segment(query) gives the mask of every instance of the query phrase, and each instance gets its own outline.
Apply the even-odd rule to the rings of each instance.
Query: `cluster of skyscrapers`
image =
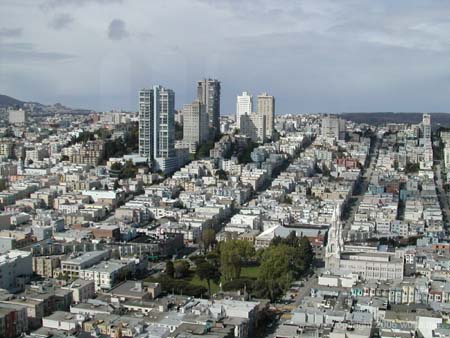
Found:
[[[142,89],[139,94],[139,152],[140,156],[146,157],[154,170],[160,170],[164,172],[171,172],[184,163],[180,163],[180,158],[175,152],[175,94],[173,90],[159,86],[155,86],[150,89]],[[197,145],[209,139],[213,139],[220,132],[220,81],[213,79],[203,79],[197,83],[197,98],[194,102],[183,107],[183,142],[190,150],[195,149]]]
[[[184,163],[180,151],[188,149],[190,153],[195,153],[199,145],[215,139],[220,133],[220,106],[221,86],[220,81],[213,79],[203,79],[197,82],[197,97],[192,103],[184,105],[182,109],[183,127],[183,139],[175,145],[175,95],[174,91],[158,85],[148,89],[142,89],[139,94],[139,155],[146,158],[154,171],[172,172]],[[236,118],[236,128],[239,129],[239,134],[250,137],[253,142],[262,143],[273,137],[274,126],[275,100],[273,96],[263,93],[257,96],[256,111],[253,110],[253,96],[246,91],[237,97]]]
[[[188,148],[190,153],[195,153],[197,146],[206,141],[215,139],[220,133],[220,95],[221,89],[219,81],[214,79],[204,79],[197,82],[197,99],[190,104],[184,105],[182,110],[183,122],[183,140],[182,144]]]
[[[250,137],[255,142],[262,143],[273,137],[275,106],[275,98],[267,93],[263,93],[257,96],[256,111],[253,111],[253,96],[245,91],[241,95],[237,96],[236,113],[236,127],[239,128],[239,134]]]

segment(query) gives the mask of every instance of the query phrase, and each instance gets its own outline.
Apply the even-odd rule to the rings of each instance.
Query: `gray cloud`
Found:
[[[64,53],[49,51],[42,51],[37,49],[34,44],[30,43],[0,43],[0,58],[2,62],[9,63],[17,63],[22,65],[24,61],[33,61],[37,62],[54,61],[67,61],[75,58],[75,55]]]
[[[67,28],[73,23],[74,19],[74,17],[67,13],[60,13],[62,14],[55,15],[51,20],[48,25],[53,29],[57,30],[61,30]]]
[[[70,6],[75,6],[80,7],[84,5],[93,4],[107,5],[110,4],[122,3],[124,1],[122,0],[47,0],[42,3],[41,4],[41,8],[45,10],[49,9],[53,9],[61,7]]]
[[[195,98],[195,81],[203,77],[218,77],[222,82],[222,113],[234,113],[237,94],[246,88],[254,94],[266,91],[277,96],[277,113],[324,111],[388,111],[448,110],[450,106],[450,23],[448,19],[450,1],[391,0],[175,0],[0,0],[4,11],[0,11],[1,27],[24,27],[20,39],[5,36],[20,36],[20,30],[0,33],[0,42],[29,42],[33,44],[0,45],[0,63],[9,66],[0,68],[0,86],[21,97],[43,97],[79,105],[89,102],[89,106],[100,109],[123,108],[136,109],[136,93],[141,87],[159,83],[175,90],[177,107]],[[68,13],[77,19],[61,36],[49,31],[49,23],[58,13]],[[69,84],[60,76],[61,72],[72,79]],[[45,5],[45,14],[36,3]],[[127,48],[120,47],[126,37]],[[37,88],[41,81],[49,86]],[[62,19],[60,26],[69,27]],[[126,84],[117,79],[127,78]],[[173,13],[184,13],[175,18]],[[120,43],[112,44],[109,39]]]
[[[0,28],[0,38],[5,38],[18,37],[22,35],[22,28]]]
[[[129,36],[129,34],[127,30],[126,31],[126,26],[124,21],[120,19],[114,19],[109,23],[107,34],[108,34],[108,38],[112,40],[121,40]]]
[[[154,37],[153,34],[152,34],[148,32],[139,32],[141,33],[137,33],[136,35],[139,39],[144,40],[148,40]]]

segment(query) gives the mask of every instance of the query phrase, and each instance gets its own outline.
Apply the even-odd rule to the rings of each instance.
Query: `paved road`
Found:
[[[362,200],[367,190],[372,177],[373,171],[376,165],[379,149],[383,140],[377,137],[374,144],[373,149],[369,154],[369,160],[367,165],[368,166],[364,168],[361,179],[361,187],[358,192],[352,195],[352,199],[356,199],[351,208],[348,217],[344,221],[343,236],[345,240],[349,231],[355,215]]]
[[[310,277],[307,281],[304,281],[304,285],[300,288],[299,292],[298,292],[294,302],[292,305],[295,307],[299,306],[305,297],[310,295],[311,288],[318,285],[318,278],[316,273],[314,273],[314,275]]]
[[[450,215],[450,211],[448,199],[447,195],[443,187],[444,185],[441,174],[441,166],[440,161],[436,161],[436,163],[434,167],[434,173],[437,192],[444,218],[444,219],[447,223],[450,219],[449,217]]]

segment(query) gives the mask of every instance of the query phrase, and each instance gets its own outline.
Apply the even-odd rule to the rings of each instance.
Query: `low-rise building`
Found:
[[[77,256],[73,256],[61,261],[61,273],[69,275],[73,278],[77,278],[82,270],[86,269],[100,262],[105,259],[109,258],[110,252],[105,250],[106,251],[97,251],[87,252],[83,254]]]
[[[33,272],[32,267],[32,257],[30,252],[23,251],[17,250],[11,250],[6,253],[1,255],[0,256],[0,288],[5,289],[11,292],[16,292],[24,289],[25,284],[30,278]]]
[[[129,261],[112,260],[108,260],[92,266],[86,269],[81,269],[79,272],[79,278],[86,280],[93,280],[95,285],[95,291],[105,290],[109,290],[120,281],[125,279],[127,276],[132,274],[133,266],[133,262]]]

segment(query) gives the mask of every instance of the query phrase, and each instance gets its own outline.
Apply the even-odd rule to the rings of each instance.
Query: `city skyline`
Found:
[[[249,2],[225,1],[192,1],[156,2],[150,9],[144,1],[56,0],[29,1],[28,0],[2,2],[0,33],[0,93],[26,100],[47,103],[61,102],[66,105],[100,110],[121,109],[137,111],[136,92],[149,83],[158,83],[171,88],[177,93],[178,109],[195,98],[195,88],[191,85],[202,78],[218,78],[222,84],[221,115],[234,114],[235,97],[245,89],[257,94],[266,90],[277,98],[277,114],[289,113],[361,111],[448,111],[450,100],[447,96],[449,60],[447,10],[450,4],[397,1],[393,2],[347,1],[288,1],[272,2],[261,0]],[[164,25],[177,13],[183,13],[177,25]]]
[[[0,333],[2,338],[450,338],[450,44],[449,1],[389,0],[0,0]]]

